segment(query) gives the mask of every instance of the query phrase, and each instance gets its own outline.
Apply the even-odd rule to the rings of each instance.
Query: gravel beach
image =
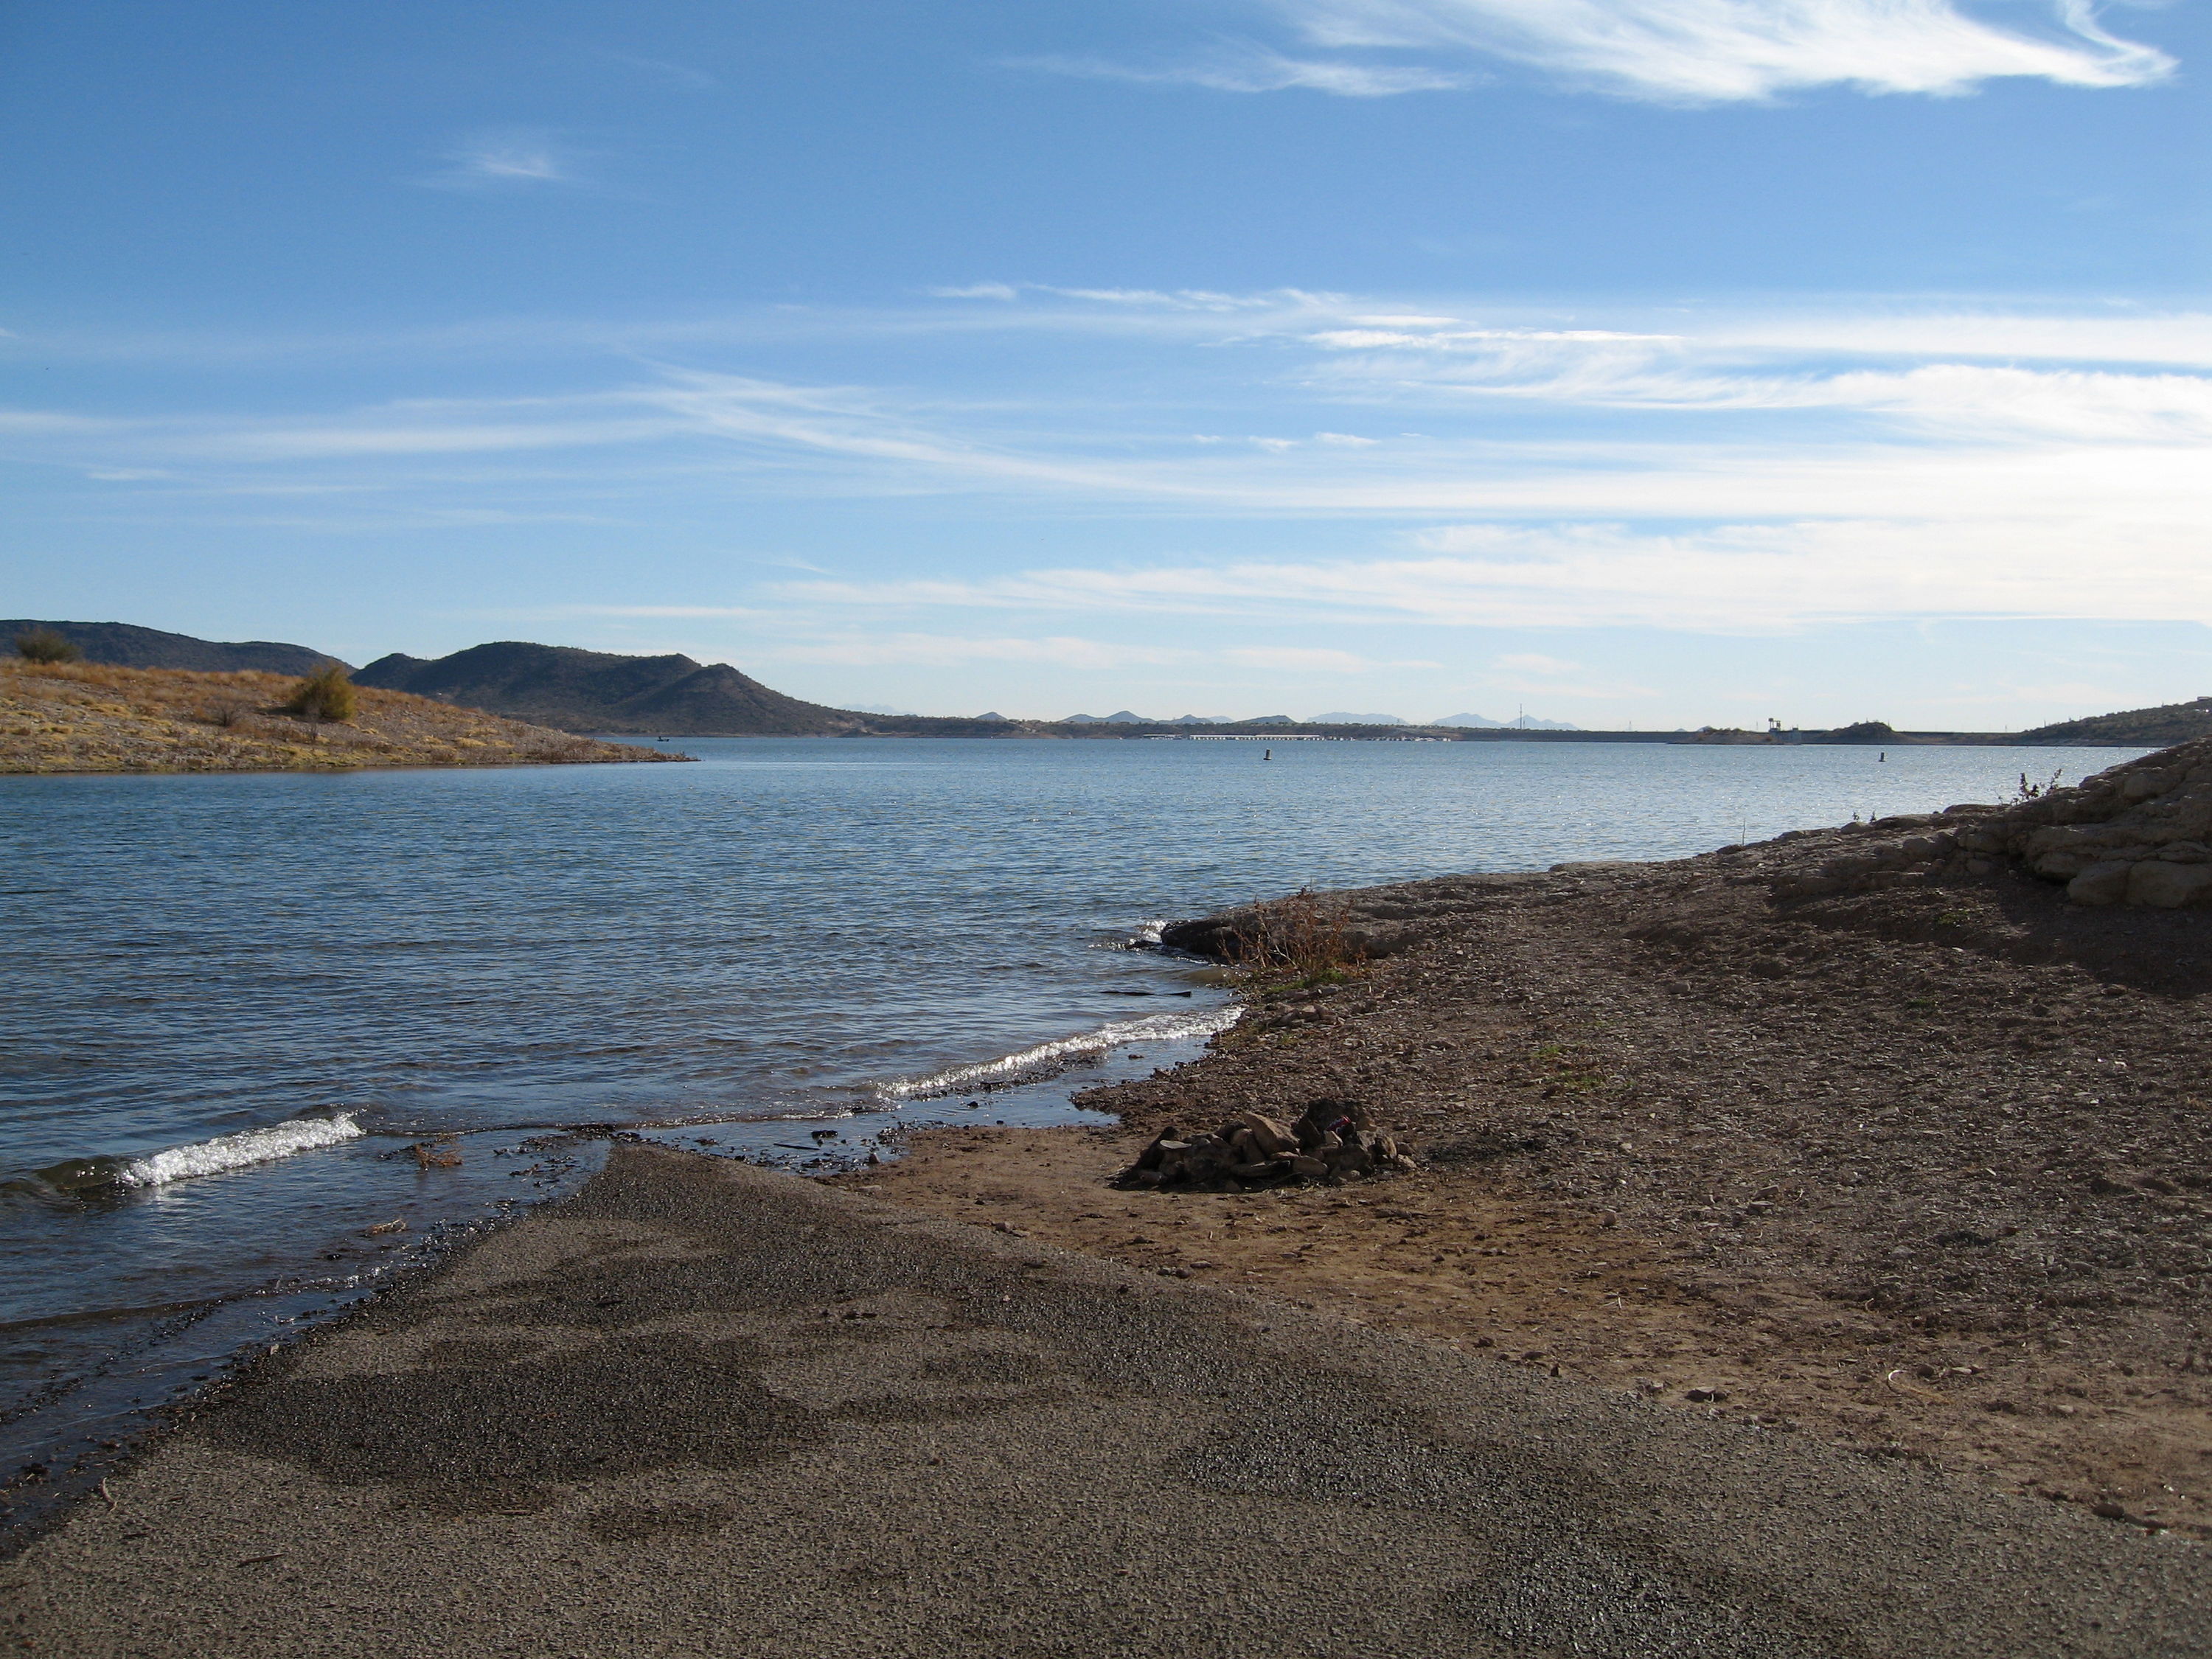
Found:
[[[610,1654],[1401,1655],[2183,1655],[2212,1644],[2212,1611],[2195,1545],[1752,1427],[1660,1410],[1633,1398],[1249,1297],[1172,1281],[854,1194],[690,1155],[625,1147],[591,1185],[219,1389],[134,1469],[0,1572],[11,1649],[76,1656]]]

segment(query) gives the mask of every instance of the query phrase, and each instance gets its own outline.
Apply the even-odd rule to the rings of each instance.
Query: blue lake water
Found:
[[[787,1161],[866,1155],[887,1127],[947,1119],[1068,1121],[1070,1089],[1186,1059],[1232,1011],[1193,964],[1140,948],[1147,925],[1263,894],[1597,858],[1663,859],[1790,829],[2009,795],[2021,775],[2080,777],[2139,750],[1768,748],[1557,744],[1275,744],[1126,741],[688,739],[696,764],[233,776],[0,778],[0,1460],[32,1456],[64,1419],[88,1436],[210,1367],[225,1351],[340,1303],[451,1231],[572,1184],[595,1166],[606,1142],[563,1130],[611,1125],[668,1142]],[[70,1189],[86,1158],[121,1183]],[[409,1147],[448,1135],[427,1168]]]

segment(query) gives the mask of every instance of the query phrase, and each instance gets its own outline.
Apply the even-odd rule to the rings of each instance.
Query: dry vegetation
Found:
[[[353,769],[366,767],[467,766],[655,761],[674,757],[632,746],[602,743],[402,693],[345,685],[355,702],[351,717],[340,722],[287,709],[331,708],[343,700],[324,696],[302,699],[296,678],[259,672],[211,673],[69,663],[38,664],[19,659],[0,660],[0,773],[23,774]]]

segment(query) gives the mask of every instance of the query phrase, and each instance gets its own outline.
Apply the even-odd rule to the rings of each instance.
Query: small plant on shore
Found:
[[[1341,905],[1328,905],[1310,890],[1301,889],[1296,895],[1256,906],[1237,933],[1232,961],[1255,977],[1285,980],[1309,985],[1341,981],[1364,962],[1364,951],[1347,938],[1346,912]]]
[[[283,711],[317,721],[346,722],[353,719],[358,708],[358,693],[343,665],[334,662],[299,681],[290,699],[282,706]]]
[[[2032,781],[2025,772],[2021,773],[2018,790],[2011,799],[2014,803],[2026,802],[2038,799],[2058,788],[2063,770],[2055,770],[2047,781],[2040,783]]]
[[[82,659],[82,653],[79,647],[50,628],[27,631],[15,637],[13,642],[16,652],[25,660],[40,665],[72,663]]]

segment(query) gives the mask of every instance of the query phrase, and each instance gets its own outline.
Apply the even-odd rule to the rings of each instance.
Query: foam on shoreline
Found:
[[[1212,1036],[1233,1025],[1243,1012],[1240,1006],[1233,1005],[1206,1011],[1149,1015],[1109,1024],[1091,1031],[1042,1043],[990,1060],[950,1067],[920,1078],[879,1085],[878,1094],[890,1101],[916,1100],[1041,1078],[1132,1042],[1200,1039]]]

